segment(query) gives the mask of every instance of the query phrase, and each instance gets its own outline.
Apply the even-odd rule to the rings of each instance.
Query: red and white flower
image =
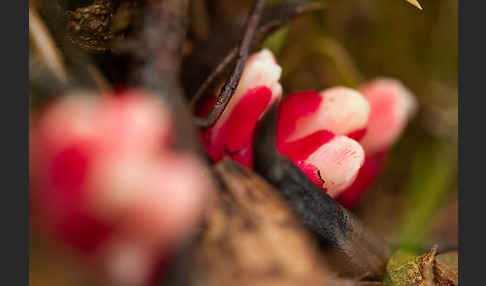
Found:
[[[54,237],[75,249],[78,253],[103,264],[109,273],[115,275],[121,266],[111,265],[117,261],[110,258],[114,255],[111,250],[115,248],[120,255],[135,256],[146,262],[147,268],[133,277],[142,281],[151,275],[150,269],[156,266],[160,253],[169,252],[170,248],[193,230],[202,213],[211,184],[202,162],[191,154],[172,150],[169,145],[171,136],[171,116],[165,105],[147,92],[139,90],[131,90],[116,96],[110,94],[103,98],[84,94],[64,96],[41,113],[31,129],[30,147],[31,177],[34,209],[39,217],[39,224],[52,233]]]
[[[221,116],[213,126],[202,132],[202,139],[206,152],[213,161],[217,162],[226,156],[248,167],[253,167],[252,156],[252,142],[254,130],[256,125],[270,105],[281,97],[282,93],[282,88],[279,82],[281,72],[281,68],[277,63],[272,53],[268,50],[263,50],[250,56],[246,64],[240,81],[231,100]],[[205,116],[210,110],[216,99],[216,93],[206,97],[203,102],[199,103],[197,113],[198,116]]]
[[[362,86],[359,91],[343,87],[332,87],[321,92],[309,91],[297,92],[286,97],[280,104],[277,133],[277,148],[281,154],[288,156],[309,178],[313,182],[333,197],[337,197],[346,207],[353,207],[365,191],[376,180],[385,163],[388,149],[399,137],[417,106],[412,93],[396,80],[380,78]],[[273,101],[281,99],[282,89],[278,81],[281,71],[270,51],[263,50],[250,58],[246,66],[240,83],[227,108],[214,126],[200,133],[208,155],[216,162],[227,156],[250,168],[253,166],[252,149],[253,133],[258,122]],[[199,103],[197,112],[198,116],[206,116],[216,99],[216,95],[210,95]]]
[[[299,92],[290,95],[280,104],[277,137],[277,148],[281,153],[286,155],[317,185],[334,197],[351,184],[355,178],[364,161],[364,152],[360,144],[351,138],[359,139],[364,135],[369,113],[369,105],[360,93],[352,89],[341,87],[334,87],[318,93],[313,91]]]

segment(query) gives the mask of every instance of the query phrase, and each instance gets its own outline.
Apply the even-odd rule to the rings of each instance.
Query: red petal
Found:
[[[363,128],[352,132],[346,135],[348,136],[348,137],[355,140],[359,142],[366,134],[367,130],[367,128]]]
[[[68,192],[71,191],[78,191],[85,181],[87,175],[92,153],[87,143],[80,143],[67,147],[56,155],[53,160],[50,173],[52,186],[58,191]]]
[[[370,157],[366,157],[365,161],[363,165],[360,170],[356,179],[351,186],[342,192],[336,199],[345,207],[349,209],[353,208],[359,201],[363,195],[376,181],[380,174],[383,169],[386,162],[388,152],[386,151],[377,153]]]
[[[217,97],[214,93],[210,95],[205,96],[197,102],[196,106],[195,115],[198,117],[206,117],[210,111],[213,105],[215,104]]]
[[[283,100],[280,106],[279,110],[279,114],[277,136],[277,142],[284,142],[294,131],[296,127],[297,121],[300,118],[311,114],[317,110],[323,98],[317,92],[313,91],[303,91],[294,93]]]
[[[320,172],[318,168],[314,166],[309,164],[305,164],[304,161],[298,161],[293,163],[302,170],[307,176],[310,180],[325,192],[328,191],[323,186],[323,181],[320,175]]]
[[[202,136],[208,153],[213,160],[217,162],[227,155],[233,159],[248,167],[252,167],[252,138],[256,124],[268,106],[272,96],[271,90],[267,87],[261,86],[250,90],[242,97],[232,110],[231,114],[227,118],[218,131],[213,127],[203,132]],[[212,133],[217,132],[217,134]]]
[[[62,239],[71,246],[74,247],[83,254],[88,255],[95,255],[95,252],[98,250],[102,243],[108,240],[110,236],[114,234],[114,229],[110,224],[102,222],[102,221],[90,215],[86,212],[77,208],[69,208],[63,215],[62,220],[57,227],[58,230]]]
[[[303,138],[290,142],[281,142],[277,143],[278,149],[281,153],[286,155],[295,162],[301,160],[305,160],[311,154],[321,146],[326,143],[330,141],[334,136],[334,134],[330,132],[325,130],[320,130],[322,131],[317,131]]]

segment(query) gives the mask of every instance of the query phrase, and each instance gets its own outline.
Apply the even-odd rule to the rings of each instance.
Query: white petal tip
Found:
[[[358,142],[345,136],[337,136],[329,142],[320,147],[317,151],[310,155],[306,162],[318,168],[323,180],[323,187],[326,188],[329,195],[335,197],[352,183],[356,177],[360,168],[363,165],[365,156],[364,150]]]

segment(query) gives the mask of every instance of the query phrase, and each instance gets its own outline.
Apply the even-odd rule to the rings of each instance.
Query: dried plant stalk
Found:
[[[230,77],[223,87],[217,98],[216,102],[209,113],[206,118],[195,118],[195,124],[200,127],[207,128],[215,124],[216,121],[222,114],[232,97],[240,80],[251,46],[252,41],[259,23],[265,2],[264,0],[255,0],[254,4],[249,16],[242,39],[238,48],[238,57],[236,64]]]
[[[43,63],[45,65],[52,70],[52,71],[60,80],[65,81],[67,80],[67,74],[65,66],[60,51],[56,45],[46,26],[43,22],[38,14],[32,6],[33,5],[29,5],[29,36],[32,44],[36,52]]]

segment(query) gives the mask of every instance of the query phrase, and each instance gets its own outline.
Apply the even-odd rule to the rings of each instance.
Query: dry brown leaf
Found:
[[[434,246],[430,252],[425,254],[422,258],[420,264],[422,279],[418,285],[419,286],[435,286],[434,279],[434,271],[433,273],[434,262],[436,255],[437,250],[437,246]]]
[[[423,9],[421,5],[418,1],[419,0],[406,0],[407,2],[411,4],[417,8],[421,10]]]
[[[84,50],[94,52],[103,52],[109,49],[110,42],[114,39],[115,35],[110,30],[110,24],[113,12],[113,3],[109,0],[96,0],[91,5],[78,8],[73,11],[65,11],[65,15],[67,35],[71,42]]]
[[[458,286],[458,251],[452,251],[450,252],[444,253],[437,256],[435,260],[434,275],[435,273],[436,284],[439,286]]]
[[[433,269],[435,256],[436,255],[437,247],[435,246],[431,251],[416,257],[406,252],[398,251],[392,256],[387,266],[388,281],[384,284],[387,286],[431,286],[435,286],[434,281],[434,273]]]
[[[434,246],[431,251],[419,256],[415,256],[403,251],[397,251],[390,260],[387,266],[387,279],[384,284],[386,286],[458,286],[458,251],[453,251],[437,255],[436,256],[437,246]]]

